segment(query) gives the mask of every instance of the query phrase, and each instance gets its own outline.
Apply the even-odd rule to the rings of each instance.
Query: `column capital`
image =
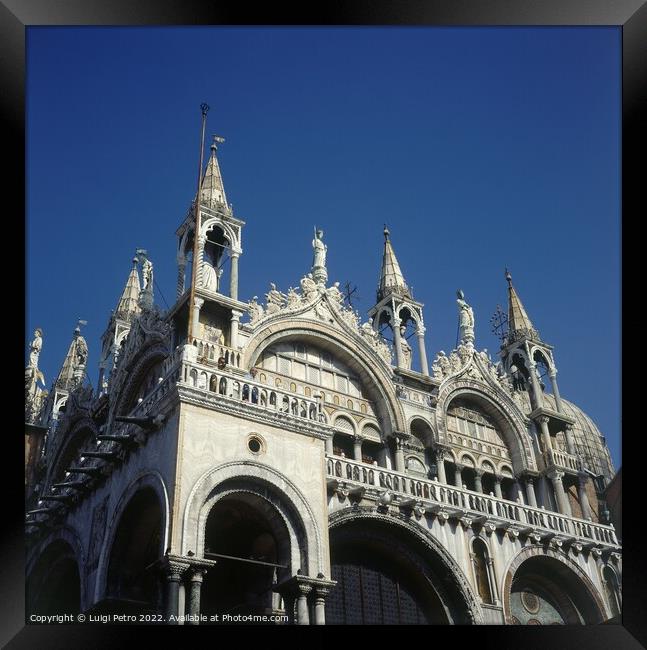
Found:
[[[231,320],[239,320],[241,316],[242,316],[244,312],[240,310],[232,309],[231,314],[232,312]]]
[[[441,447],[435,447],[434,450],[436,457],[437,462],[441,462],[446,458],[449,456],[449,450],[446,449]]]
[[[301,595],[307,595],[314,590],[315,595],[321,594],[319,598],[325,598],[329,592],[337,583],[336,581],[328,580],[319,574],[321,577],[314,578],[298,574],[277,585],[272,589],[284,596],[297,597]]]
[[[495,483],[500,484],[503,478],[504,477],[500,474],[496,473],[493,474]]]
[[[360,443],[364,441],[365,439],[364,437],[359,434],[354,434],[352,438],[355,443]]]
[[[572,423],[565,423],[564,429],[565,433],[572,433],[574,430],[574,424]]]
[[[585,473],[584,472],[580,472],[579,474],[578,472],[578,480],[579,484],[583,489],[586,485],[586,484],[590,477]]]
[[[425,326],[423,325],[419,325],[416,330],[416,335],[418,336],[422,336],[425,334],[426,330]]]
[[[394,315],[392,322],[393,327],[398,327],[401,325],[402,321],[399,317],[399,316]]]
[[[198,297],[194,297],[194,307],[196,307],[200,310],[204,303],[204,299]]]
[[[480,477],[482,477],[484,473],[484,470],[481,468],[474,467],[476,468],[473,468],[475,475],[475,476]]]
[[[465,468],[465,465],[457,462],[455,465],[456,470],[461,471]]]
[[[166,555],[162,561],[162,569],[165,574],[168,581],[172,581],[179,582],[190,568],[190,564],[187,559],[180,556]]]
[[[541,415],[537,416],[537,421],[541,424],[543,424],[548,425],[550,418],[546,415]]]
[[[564,476],[564,472],[555,469],[551,469],[547,474],[548,478],[553,482],[560,481],[562,480]]]

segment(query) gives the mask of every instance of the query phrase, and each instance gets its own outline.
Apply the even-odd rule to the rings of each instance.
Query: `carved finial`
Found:
[[[385,239],[385,241],[388,241],[390,235],[390,231],[388,229],[386,224],[384,224],[384,228],[383,232]]]
[[[510,287],[512,286],[512,277],[506,266],[505,273],[505,277]]]

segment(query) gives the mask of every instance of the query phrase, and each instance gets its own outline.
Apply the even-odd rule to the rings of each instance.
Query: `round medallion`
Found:
[[[538,597],[534,593],[527,591],[521,592],[521,601],[524,608],[530,613],[534,614],[538,612],[540,607],[540,602]]]
[[[529,625],[541,625],[540,621],[536,619],[532,618],[534,619],[529,619],[527,623]]]

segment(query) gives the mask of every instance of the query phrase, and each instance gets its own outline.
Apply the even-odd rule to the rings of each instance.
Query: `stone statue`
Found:
[[[266,294],[267,312],[269,314],[275,313],[281,310],[283,306],[285,301],[284,297],[282,293],[276,289],[276,285],[274,283],[270,283],[270,291]]]
[[[143,284],[143,291],[153,291],[153,265],[151,261],[144,257],[143,258],[142,264]]]
[[[401,324],[400,329],[401,338],[400,340],[400,344],[402,355],[402,367],[406,369],[411,369],[412,355],[412,349],[405,337],[406,331],[406,326]]]
[[[323,241],[323,231],[315,228],[315,237],[312,242],[313,250],[314,248],[313,264],[313,268],[320,267],[325,267],[326,263],[326,257],[327,247]]]
[[[292,287],[290,287],[287,294],[287,309],[294,308],[299,306],[301,302],[301,298],[297,291]]]
[[[308,302],[316,297],[318,293],[316,284],[311,273],[309,273],[301,279],[300,284],[303,296],[304,301]]]
[[[469,304],[465,301],[465,297],[463,291],[459,289],[457,292],[457,302],[459,310],[459,318],[460,340],[464,342],[474,342],[474,315],[473,310]]]
[[[219,278],[220,274],[218,272],[209,262],[205,260],[202,265],[202,285],[205,289],[210,291],[217,292],[218,290]]]
[[[254,296],[249,304],[250,323],[255,323],[263,317],[264,312],[263,307],[259,304],[257,300],[257,296]]]
[[[340,306],[342,306],[344,298],[342,293],[339,289],[339,282],[335,282],[332,287],[327,290],[327,293],[330,298],[332,302]]]
[[[29,362],[28,368],[32,368],[37,369],[38,365],[39,355],[42,348],[42,330],[39,328],[37,328],[34,333],[34,338],[30,345],[30,349]]]
[[[88,348],[86,343],[83,337],[79,337],[77,340],[75,350],[76,357],[76,361],[78,366],[83,366],[86,364],[88,353]]]

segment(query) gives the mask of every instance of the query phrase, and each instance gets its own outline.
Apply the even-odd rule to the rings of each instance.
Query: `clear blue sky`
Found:
[[[455,290],[462,287],[476,314],[477,346],[496,353],[498,346],[488,322],[497,304],[506,305],[505,265],[509,267],[524,304],[544,340],[554,345],[562,395],[585,409],[608,438],[615,464],[620,464],[620,29],[612,28],[29,28],[27,44],[27,289],[26,340],[37,325],[45,330],[40,365],[49,386],[59,371],[78,317],[86,320],[92,382],[96,387],[100,337],[126,280],[135,248],[146,247],[155,265],[155,279],[169,305],[175,300],[175,234],[195,191],[201,101],[211,104],[207,133],[226,137],[219,153],[228,199],[245,223],[240,271],[240,299],[263,296],[272,280],[284,291],[310,268],[313,224],[325,229],[330,280],[357,284],[362,314],[373,305],[386,221],[405,277],[425,306],[428,357],[455,346],[457,319]]]

